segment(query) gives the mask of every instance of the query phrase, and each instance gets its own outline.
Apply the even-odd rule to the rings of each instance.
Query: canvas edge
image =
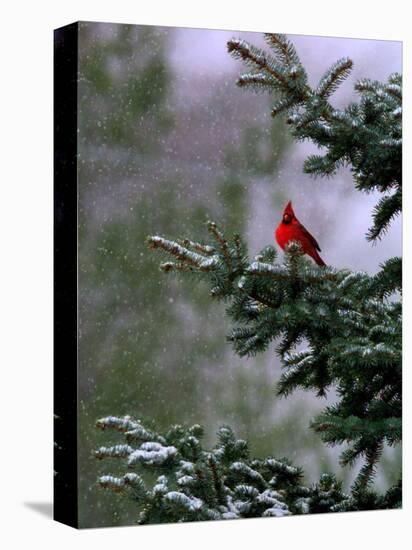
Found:
[[[77,100],[78,70],[78,22],[54,30],[54,76],[53,80],[54,114],[54,260],[54,354],[54,503],[53,512],[54,520],[78,528],[78,477],[77,432],[78,403],[77,390],[78,298],[77,275]]]

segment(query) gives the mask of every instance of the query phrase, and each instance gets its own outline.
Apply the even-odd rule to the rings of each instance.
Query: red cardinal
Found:
[[[282,220],[275,231],[275,237],[277,242],[283,251],[288,242],[293,241],[300,243],[304,253],[308,255],[320,266],[324,266],[326,265],[318,253],[321,251],[319,245],[315,239],[298,220],[295,215],[293,210],[291,201],[289,201],[283,213]]]

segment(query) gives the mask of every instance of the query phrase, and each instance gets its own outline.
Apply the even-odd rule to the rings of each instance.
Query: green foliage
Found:
[[[98,420],[97,427],[101,429],[111,429],[123,434],[124,443],[97,449],[94,454],[98,460],[121,460],[121,476],[105,475],[100,477],[98,483],[102,489],[129,496],[137,505],[137,522],[141,524],[280,516],[295,514],[316,513],[361,509],[365,503],[355,495],[350,497],[342,492],[341,485],[332,474],[324,474],[318,483],[311,487],[302,486],[302,470],[294,466],[285,458],[268,457],[263,460],[250,458],[247,442],[236,438],[231,428],[224,426],[218,430],[218,443],[208,452],[202,445],[203,429],[198,425],[187,428],[176,424],[163,434],[148,430],[138,421],[128,417],[109,417]],[[368,502],[373,501],[378,507],[400,506],[398,487],[393,487],[382,499],[372,492],[368,492]],[[151,472],[153,481],[150,485],[144,481],[143,475]]]
[[[209,222],[208,227],[213,244],[186,242],[186,247],[157,236],[148,238],[149,247],[167,252],[177,261],[164,263],[160,266],[166,271],[193,271],[207,277],[211,287],[211,295],[226,300],[228,316],[236,323],[228,337],[238,355],[254,355],[263,351],[273,342],[277,342],[277,351],[281,356],[284,372],[278,384],[278,394],[287,396],[297,388],[316,391],[318,396],[324,396],[328,388],[335,387],[339,397],[338,402],[328,408],[311,424],[327,444],[347,443],[350,447],[341,455],[342,464],[352,464],[361,456],[366,462],[356,482],[366,487],[370,481],[384,444],[392,446],[401,441],[401,308],[398,302],[384,298],[394,286],[394,281],[384,282],[400,259],[386,264],[376,276],[325,267],[320,269],[302,257],[299,245],[292,242],[288,247],[284,264],[276,263],[276,250],[268,246],[251,262],[247,259],[245,246],[237,235],[229,242],[215,223]],[[307,347],[301,349],[303,341]]]
[[[327,151],[322,155],[312,155],[304,162],[304,171],[317,176],[333,176],[342,165],[350,165],[356,188],[364,192],[379,191],[385,194],[375,207],[372,226],[366,237],[372,241],[380,239],[387,230],[393,218],[401,212],[402,192],[402,79],[400,74],[392,74],[385,83],[363,79],[356,83],[355,88],[360,97],[359,103],[352,103],[342,110],[337,109],[329,102],[329,98],[350,73],[353,63],[349,58],[341,58],[326,71],[314,89],[309,85],[307,75],[294,47],[282,34],[266,34],[265,38],[274,54],[269,54],[242,40],[231,40],[228,44],[228,50],[234,58],[240,59],[254,71],[239,77],[238,85],[258,91],[263,90],[275,93],[276,100],[272,110],[273,117],[283,112],[287,114],[287,122],[296,140],[309,140]]]

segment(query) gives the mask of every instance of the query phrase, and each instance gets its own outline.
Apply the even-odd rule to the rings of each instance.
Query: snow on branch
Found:
[[[202,271],[209,271],[216,267],[218,260],[217,256],[206,257],[185,247],[180,245],[176,242],[165,239],[159,236],[153,236],[146,239],[150,248],[155,249],[157,248],[169,253],[182,262],[190,265]]]

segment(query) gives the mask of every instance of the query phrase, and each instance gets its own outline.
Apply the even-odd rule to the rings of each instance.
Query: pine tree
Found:
[[[139,522],[179,521],[386,508],[401,506],[401,481],[383,495],[377,495],[372,486],[375,471],[385,445],[399,445],[402,435],[401,319],[402,266],[400,257],[389,258],[375,275],[329,267],[319,268],[303,257],[298,243],[289,243],[283,264],[278,262],[276,248],[267,245],[254,259],[249,259],[245,244],[239,235],[228,238],[216,223],[208,222],[209,243],[169,239],[157,235],[148,238],[148,247],[165,252],[170,258],[160,266],[166,272],[185,272],[209,281],[211,297],[224,301],[233,326],[228,338],[239,355],[256,355],[275,343],[284,370],[276,391],[286,397],[298,388],[315,391],[318,396],[325,396],[330,388],[337,388],[338,401],[327,408],[310,424],[327,445],[347,444],[340,461],[344,465],[353,465],[360,458],[363,464],[349,494],[343,494],[339,480],[325,473],[313,487],[301,486],[302,472],[286,459],[250,459],[246,442],[236,439],[229,427],[223,427],[218,434],[219,444],[210,451],[205,451],[200,444],[201,428],[174,427],[165,435],[147,431],[138,421],[109,417],[98,422],[99,428],[113,427],[126,435],[126,443],[97,450],[98,458],[124,458],[128,468],[137,466],[160,472],[161,476],[152,488],[145,487],[141,478],[129,472],[119,478],[107,476],[100,478],[100,485],[113,490],[131,492],[142,508]],[[275,93],[272,116],[284,113],[294,139],[311,141],[323,149],[326,154],[310,156],[305,162],[304,171],[317,176],[333,176],[343,164],[350,167],[356,189],[363,192],[379,191],[382,195],[373,212],[373,224],[366,237],[371,242],[379,241],[401,210],[401,115],[402,109],[401,76],[391,75],[386,83],[360,79],[355,88],[361,98],[340,111],[332,106],[328,99],[350,72],[353,61],[342,58],[326,71],[315,89],[309,86],[306,72],[292,43],[282,35],[269,34],[264,36],[271,50],[270,54],[241,40],[228,42],[229,53],[249,66],[252,70],[238,79],[238,86]],[[132,442],[141,444],[138,448],[130,446]]]

